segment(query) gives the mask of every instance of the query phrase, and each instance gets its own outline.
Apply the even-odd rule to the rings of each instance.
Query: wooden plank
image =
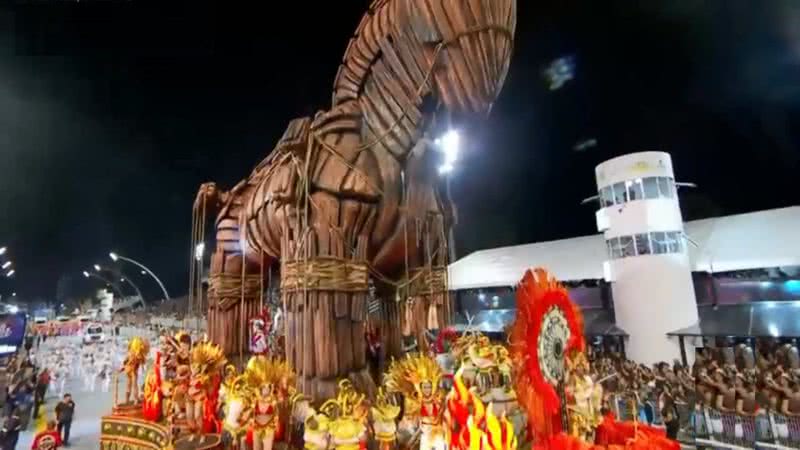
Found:
[[[336,343],[339,353],[339,376],[346,376],[353,366],[353,345],[351,331],[352,322],[347,316],[335,319],[336,325]],[[337,298],[337,302],[349,303],[349,294],[340,292],[335,294]]]
[[[315,295],[315,293],[310,292],[305,295],[301,294],[301,297],[305,297],[303,302],[305,306],[305,310],[301,314],[303,327],[302,348],[297,350],[302,353],[302,360],[303,374],[308,377],[316,376],[314,368],[314,352],[309,350],[314,349],[313,328],[313,316],[310,310],[310,297]]]
[[[330,361],[332,356],[329,352],[325,351],[331,347],[330,332],[329,322],[331,318],[329,312],[330,295],[329,292],[318,292],[318,303],[315,308],[314,315],[314,331],[316,340],[315,351],[312,351],[316,357],[317,375],[323,377],[331,377],[335,373],[332,374]]]
[[[359,370],[366,367],[366,356],[365,333],[365,322],[362,318],[362,320],[351,322],[352,337],[353,355],[353,369]],[[365,303],[367,298],[362,294],[357,294],[353,296],[353,303]]]
[[[342,368],[339,363],[339,349],[336,344],[336,323],[333,312],[334,311],[332,294],[329,294],[329,301],[324,305],[327,318],[326,326],[327,342],[326,353],[329,354],[328,366],[329,376],[335,376],[341,373],[346,368]]]

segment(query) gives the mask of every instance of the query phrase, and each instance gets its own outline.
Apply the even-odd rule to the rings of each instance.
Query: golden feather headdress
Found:
[[[357,419],[363,416],[367,410],[359,411],[359,408],[366,405],[365,401],[366,395],[357,393],[350,380],[344,379],[339,382],[337,396],[328,400],[321,406],[320,411],[328,417],[333,419],[345,417],[352,417]]]
[[[207,375],[222,371],[227,361],[221,348],[216,344],[209,342],[202,342],[195,345],[192,350],[191,357],[192,371],[198,374]]]
[[[390,397],[387,396],[383,388],[379,388],[375,404],[371,409],[373,417],[377,420],[386,422],[395,420],[399,415],[401,411],[400,406],[393,403]]]
[[[150,349],[149,343],[146,339],[136,336],[131,339],[128,346],[128,358],[130,362],[137,362],[141,363],[145,361]]]
[[[388,393],[400,393],[407,397],[421,393],[421,385],[425,383],[430,383],[432,390],[438,389],[439,383],[442,376],[442,371],[438,363],[432,357],[425,355],[418,355],[412,356],[410,355],[403,359],[392,361],[385,377],[384,384]]]

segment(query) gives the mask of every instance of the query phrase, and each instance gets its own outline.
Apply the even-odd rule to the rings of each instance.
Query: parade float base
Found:
[[[114,413],[101,418],[100,450],[164,450],[169,448],[170,434],[170,429],[167,424],[157,423],[146,420],[141,416],[141,406],[136,408],[128,407],[116,407]],[[183,435],[175,441],[174,450],[214,450],[222,448],[220,434],[208,434],[201,436],[195,436]]]
[[[222,448],[221,436],[217,434],[207,434],[201,437],[197,436],[184,436],[179,438],[175,441],[174,450],[214,450]]]
[[[163,450],[168,446],[170,437],[169,428],[165,425],[155,423],[127,414],[114,413],[101,418],[100,450]]]

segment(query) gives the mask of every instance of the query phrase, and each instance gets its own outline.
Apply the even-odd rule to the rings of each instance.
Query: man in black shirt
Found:
[[[64,446],[69,446],[69,439],[71,424],[74,414],[75,405],[70,394],[66,393],[61,402],[59,402],[55,409],[56,416],[58,423],[57,427],[58,431],[61,435]]]

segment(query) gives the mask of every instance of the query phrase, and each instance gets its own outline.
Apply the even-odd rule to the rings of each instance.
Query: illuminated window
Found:
[[[666,232],[666,241],[667,239],[669,253],[682,253],[682,236],[680,232]]]
[[[649,233],[639,234],[635,235],[635,239],[636,249],[638,255],[647,255],[651,253]]]
[[[619,238],[619,244],[622,258],[633,256],[636,256],[636,251],[633,238],[632,236],[623,236]]]
[[[611,187],[604,187],[600,192],[600,201],[602,207],[608,207],[614,205],[613,192]]]
[[[626,181],[602,188],[598,194],[601,206],[606,207],[622,204],[631,201],[645,199],[672,198],[676,197],[676,187],[673,179],[669,177],[645,177]]]
[[[613,185],[613,189],[614,201],[615,204],[622,204],[628,202],[627,192],[626,188],[625,183],[620,182]]]
[[[675,189],[674,184],[672,178],[666,177],[658,177],[658,184],[661,197],[668,198],[673,198]]]
[[[613,238],[607,241],[609,250],[609,256],[613,259],[622,258],[622,253],[619,241],[619,238]]]
[[[626,186],[628,191],[628,195],[629,201],[640,200],[644,198],[643,191],[642,180],[643,179],[639,178],[632,181],[627,181]]]
[[[668,253],[669,246],[666,237],[666,233],[662,232],[650,232],[652,247],[652,254],[663,254]]]
[[[656,199],[660,197],[658,184],[657,177],[647,177],[642,180],[643,184],[644,197],[647,199]]]
[[[685,248],[683,237],[683,233],[679,231],[669,231],[667,232],[659,232],[643,233],[630,236],[625,236],[617,237],[607,240],[608,254],[611,259],[617,259],[640,255],[680,253],[684,252]]]

